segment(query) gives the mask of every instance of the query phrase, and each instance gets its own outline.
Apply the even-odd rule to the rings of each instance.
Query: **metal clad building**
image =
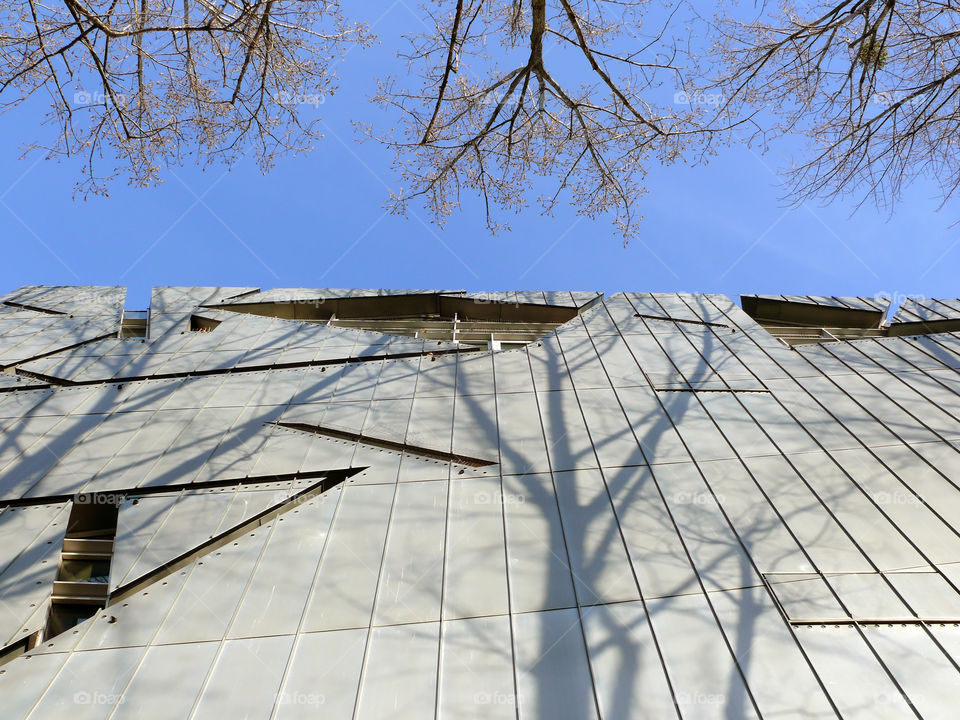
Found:
[[[960,300],[911,300],[887,322],[888,303],[870,298],[745,295],[741,306],[720,295],[565,292],[498,292],[156,287],[147,313],[125,312],[123,287],[25,287],[0,298],[0,712],[5,720],[161,718],[528,719],[956,718],[960,669]]]

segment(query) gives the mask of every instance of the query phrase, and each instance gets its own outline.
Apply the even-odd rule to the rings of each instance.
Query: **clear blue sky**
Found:
[[[370,50],[352,49],[341,65],[342,90],[320,107],[327,135],[312,154],[284,160],[267,177],[246,161],[225,174],[222,169],[173,168],[159,188],[133,189],[119,182],[110,198],[72,199],[77,165],[44,160],[39,154],[20,159],[23,144],[37,136],[35,111],[23,107],[0,117],[0,232],[6,260],[0,267],[0,292],[27,284],[120,284],[129,286],[128,308],[145,308],[153,285],[244,285],[266,287],[378,287],[494,289],[561,289],[853,295],[900,294],[952,297],[960,295],[955,278],[960,256],[957,202],[940,210],[935,186],[915,184],[891,218],[866,207],[851,216],[852,204],[787,208],[778,199],[777,179],[771,172],[794,147],[783,142],[761,157],[743,146],[726,149],[707,166],[651,167],[641,235],[625,248],[608,220],[579,219],[571,207],[544,218],[534,207],[512,221],[513,231],[493,237],[484,229],[481,205],[473,200],[441,230],[415,205],[408,219],[384,213],[387,187],[393,185],[388,152],[372,143],[359,144],[349,121],[377,117],[369,101],[375,76],[396,72],[397,33],[416,28],[412,3],[395,2],[376,24],[383,44]]]

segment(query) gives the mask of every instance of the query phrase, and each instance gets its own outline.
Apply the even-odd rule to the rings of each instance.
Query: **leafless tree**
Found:
[[[554,185],[538,199],[544,211],[551,211],[561,199],[569,199],[588,217],[610,212],[626,238],[637,231],[637,201],[645,191],[643,177],[651,162],[667,163],[710,150],[725,122],[716,123],[717,108],[690,101],[669,19],[648,32],[643,22],[649,2],[598,0],[454,0],[423,5],[429,19],[427,32],[409,37],[410,47],[406,57],[412,79],[392,77],[379,83],[378,102],[400,115],[400,133],[379,137],[396,149],[396,167],[406,187],[393,198],[401,210],[408,200],[421,199],[441,222],[460,205],[463,191],[478,192],[486,204],[488,226],[497,228],[496,209],[521,210],[535,177],[552,177]]]
[[[121,172],[140,185],[157,181],[164,164],[177,163],[194,152],[201,163],[222,160],[229,163],[241,155],[253,154],[265,169],[280,154],[306,149],[317,134],[315,121],[303,106],[320,104],[333,87],[332,57],[347,43],[369,41],[364,28],[345,19],[337,0],[10,0],[0,4],[0,111],[31,101],[51,103],[46,119],[56,124],[53,143],[42,145],[52,156],[83,154],[85,165],[80,190],[106,191],[108,181]]]
[[[567,199],[588,217],[609,213],[626,238],[637,232],[646,171],[654,164],[705,159],[720,143],[743,137],[754,140],[799,132],[811,139],[810,153],[788,169],[789,191],[794,200],[854,192],[890,205],[909,181],[921,175],[937,178],[947,199],[960,181],[955,139],[958,135],[958,6],[950,0],[810,0],[744,7],[722,5],[714,18],[699,17],[700,6],[647,0],[430,0],[423,5],[426,31],[407,37],[406,71],[380,81],[375,97],[398,128],[362,128],[393,148],[400,184],[390,203],[401,212],[409,201],[423,202],[440,223],[459,207],[464,193],[481,195],[490,228],[501,227],[503,214],[525,208],[535,187],[541,209],[548,212]],[[45,147],[53,155],[85,154],[84,189],[104,190],[110,177],[124,171],[138,185],[158,181],[163,166],[194,154],[201,163],[253,154],[266,169],[278,155],[306,149],[317,134],[315,106],[334,90],[334,59],[347,43],[369,43],[367,29],[349,21],[338,0],[0,0],[0,110],[46,97],[58,133]]]
[[[832,0],[762,6],[751,20],[734,19],[731,12],[715,24],[720,38],[713,55],[723,66],[715,85],[723,90],[728,111],[759,110],[757,130],[764,140],[785,133],[799,133],[809,138],[810,150],[787,169],[787,195],[797,202],[810,198],[832,199],[838,194],[852,195],[859,203],[872,198],[881,207],[892,208],[907,183],[921,176],[939,181],[944,201],[956,193],[960,172],[957,144],[960,133],[960,6],[952,0]]]

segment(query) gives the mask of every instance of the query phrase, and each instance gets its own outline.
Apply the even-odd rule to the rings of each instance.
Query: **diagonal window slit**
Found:
[[[672,317],[647,314],[636,312],[633,317],[653,320],[671,322],[681,324],[688,324],[709,327],[715,327],[729,329],[735,332],[734,328],[727,324],[698,320],[678,318]]]
[[[253,529],[298,506],[308,500],[342,484],[345,480],[367,468],[362,466],[345,470],[328,471],[318,482],[311,485],[242,522],[215,535],[205,542],[188,550],[164,564],[130,582],[116,588],[110,595],[108,606],[139,592],[147,586],[223,546]]]
[[[301,423],[278,421],[272,424],[289,429],[321,435],[333,438],[358,442],[385,449],[403,452],[436,460],[440,460],[473,467],[484,467],[496,464],[496,461],[478,458],[456,453],[446,452],[402,442],[394,441],[339,429]]]
[[[107,601],[110,569],[119,511],[119,501],[117,496],[96,493],[79,496],[73,503],[63,544],[59,569],[54,586],[44,637],[58,635],[95,614]]]
[[[110,592],[109,582],[120,507],[127,499],[150,495],[152,489],[130,488],[107,492],[81,493],[72,498],[73,503],[62,547],[58,573],[54,584],[45,626],[40,630],[0,650],[0,665],[67,631],[106,608],[154,583],[306,501],[342,484],[348,478],[367,468],[356,468],[309,473],[317,481],[245,520],[213,536],[209,540],[188,549],[178,556]],[[185,488],[199,490],[199,483]],[[158,489],[170,491],[172,486],[165,486]]]

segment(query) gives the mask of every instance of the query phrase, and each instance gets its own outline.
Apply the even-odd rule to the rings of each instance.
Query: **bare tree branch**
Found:
[[[78,189],[84,192],[105,192],[115,175],[126,174],[132,183],[142,185],[159,181],[161,168],[193,155],[200,163],[227,162],[251,153],[265,169],[280,155],[305,150],[318,135],[315,118],[307,117],[331,90],[335,79],[328,60],[348,43],[367,43],[370,39],[364,27],[346,20],[337,0],[201,0],[193,7],[189,0],[30,0],[26,3],[0,1],[0,112],[19,106],[40,92],[52,99],[47,121],[54,125],[54,142],[33,144],[29,149],[45,149],[51,157],[84,153],[88,159]]]
[[[787,170],[787,197],[798,202],[811,198],[831,200],[839,195],[852,195],[859,204],[871,199],[881,208],[891,209],[912,180],[923,176],[939,182],[944,202],[953,195],[960,181],[957,144],[960,133],[960,6],[937,0],[848,0],[762,8],[758,18],[748,21],[721,18],[716,27],[720,40],[712,50],[720,64],[712,83],[726,94],[729,111],[742,114],[749,107],[766,117],[760,136],[765,142],[779,135],[798,133],[809,139],[809,152]]]
[[[482,196],[490,229],[502,227],[498,212],[521,211],[537,178],[553,178],[557,186],[537,199],[543,211],[550,212],[565,196],[589,217],[610,214],[626,239],[638,231],[637,202],[646,190],[640,182],[648,165],[706,153],[731,125],[710,108],[674,102],[674,92],[684,87],[683,69],[674,62],[677,52],[662,26],[652,35],[641,33],[646,2],[587,0],[458,0],[447,14],[435,14],[430,32],[409,37],[410,83],[388,78],[380,83],[376,101],[402,117],[401,136],[375,136],[395,149],[396,168],[407,187],[394,196],[394,208],[402,212],[410,200],[421,199],[440,223],[460,206],[464,189]],[[712,114],[712,126],[703,121]]]

